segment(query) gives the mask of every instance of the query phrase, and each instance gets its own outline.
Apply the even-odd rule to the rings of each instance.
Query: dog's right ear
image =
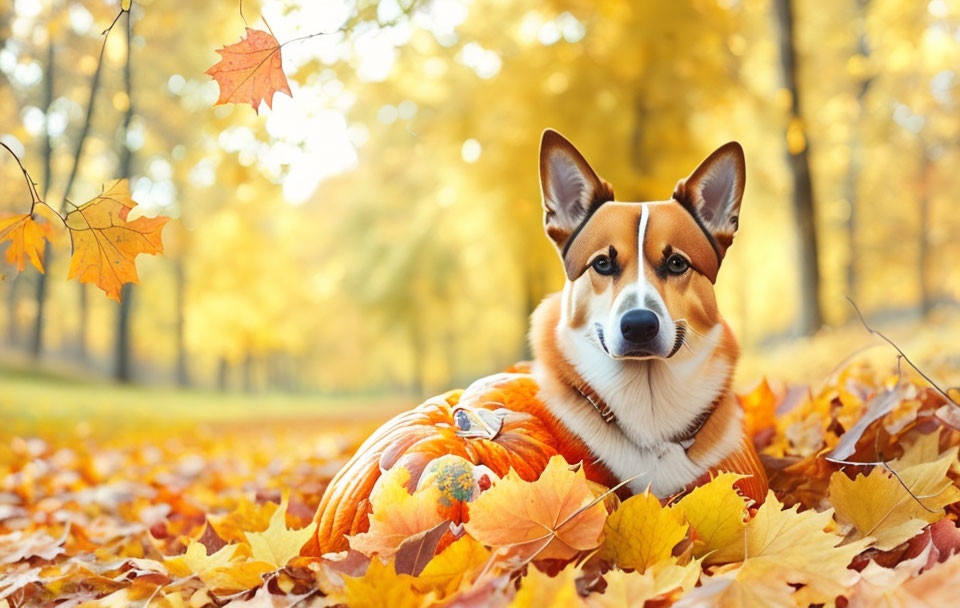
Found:
[[[568,241],[586,217],[602,204],[614,199],[613,187],[597,175],[580,153],[568,140],[552,129],[546,129],[542,136],[540,150],[540,176],[544,210],[544,227],[547,234],[562,254]]]

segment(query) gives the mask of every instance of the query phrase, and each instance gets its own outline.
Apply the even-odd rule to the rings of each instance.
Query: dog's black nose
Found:
[[[657,315],[650,310],[642,309],[635,309],[627,312],[621,317],[620,326],[624,339],[635,344],[642,344],[650,341],[656,336],[659,329],[659,323]]]

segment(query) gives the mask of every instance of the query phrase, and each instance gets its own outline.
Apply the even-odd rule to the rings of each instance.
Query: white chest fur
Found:
[[[544,368],[533,369],[541,386],[541,398],[561,421],[586,444],[596,458],[621,480],[636,478],[628,484],[632,492],[642,492],[648,485],[655,495],[664,496],[682,489],[737,448],[741,433],[739,417],[731,418],[718,442],[696,463],[691,460],[683,446],[670,440],[689,430],[694,421],[713,404],[726,387],[731,370],[730,363],[712,356],[714,349],[702,344],[695,354],[676,360],[616,361],[601,353],[574,332],[558,332],[558,344],[580,375],[617,416],[617,423],[606,423],[583,398],[557,383]],[[722,329],[718,326],[706,336],[705,342],[714,342]]]

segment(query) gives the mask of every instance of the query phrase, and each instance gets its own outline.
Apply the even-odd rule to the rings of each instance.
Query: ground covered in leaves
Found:
[[[438,469],[433,481],[411,495],[406,490],[403,468],[388,473],[374,493],[370,532],[351,538],[351,551],[317,558],[299,556],[314,529],[310,521],[326,483],[370,428],[370,424],[240,424],[163,432],[145,429],[102,438],[80,433],[60,438],[11,437],[0,461],[0,606],[327,606],[643,606],[951,606],[960,580],[960,533],[956,521],[960,508],[960,410],[957,391],[942,392],[919,378],[851,362],[816,386],[787,388],[764,382],[742,397],[750,429],[771,477],[771,492],[762,506],[749,504],[734,488],[737,476],[724,473],[689,494],[661,500],[646,494],[619,500],[614,493],[587,481],[581,471],[555,458],[538,481],[529,484],[510,474],[477,493],[472,468],[454,459]],[[454,527],[444,519],[452,499],[470,495],[468,522]]]

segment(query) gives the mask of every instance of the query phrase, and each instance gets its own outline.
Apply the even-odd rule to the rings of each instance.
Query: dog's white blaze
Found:
[[[638,285],[641,289],[645,286],[647,282],[645,278],[644,267],[644,248],[645,234],[649,218],[649,206],[643,203],[642,207],[638,230],[637,252],[638,268]]]

